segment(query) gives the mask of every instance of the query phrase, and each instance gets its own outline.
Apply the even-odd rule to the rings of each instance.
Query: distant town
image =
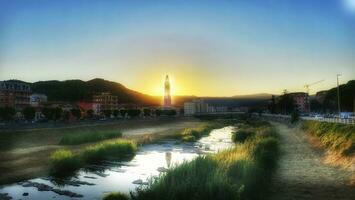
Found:
[[[350,81],[346,84],[340,86],[340,89],[334,88],[324,91],[320,91],[313,95],[309,95],[308,92],[287,92],[286,89],[282,95],[270,95],[266,94],[259,96],[254,96],[222,98],[213,98],[195,97],[181,98],[179,102],[174,104],[170,92],[170,85],[169,78],[167,75],[164,86],[165,94],[160,103],[142,102],[131,100],[121,101],[120,97],[109,90],[103,92],[104,88],[100,88],[100,92],[95,92],[90,96],[83,99],[76,100],[60,100],[48,98],[48,93],[39,93],[31,87],[31,84],[18,80],[9,80],[0,82],[0,119],[3,123],[10,122],[22,122],[29,123],[55,121],[74,121],[86,119],[102,120],[120,118],[124,119],[168,116],[188,116],[218,113],[236,112],[278,114],[288,115],[294,112],[298,113],[302,116],[308,116],[322,118],[353,118],[355,110],[355,99],[354,95],[355,87],[355,81]],[[49,88],[50,93],[56,93],[56,88]],[[340,97],[337,96],[340,91]]]

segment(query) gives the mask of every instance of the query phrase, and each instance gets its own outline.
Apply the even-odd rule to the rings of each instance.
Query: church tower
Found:
[[[165,87],[164,90],[164,105],[165,107],[169,107],[171,106],[171,102],[170,87],[170,83],[168,75],[166,75],[166,77],[164,87]]]

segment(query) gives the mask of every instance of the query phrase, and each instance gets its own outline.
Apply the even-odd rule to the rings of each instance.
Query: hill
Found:
[[[352,112],[354,111],[355,91],[355,80],[351,80],[346,83],[339,86],[340,94],[341,110],[344,111]],[[327,91],[326,95],[324,100],[323,107],[327,111],[337,112],[337,87],[335,87]]]
[[[134,103],[146,105],[159,105],[160,99],[152,96],[143,94],[129,89],[122,85],[122,84],[97,78],[92,80],[87,81],[77,80],[55,81],[42,81],[36,82],[31,84],[32,91],[35,93],[42,93],[47,95],[49,101],[67,101],[71,102],[80,101],[88,101],[92,100],[92,96],[99,93],[104,92],[109,92],[114,95],[118,96],[119,103]]]

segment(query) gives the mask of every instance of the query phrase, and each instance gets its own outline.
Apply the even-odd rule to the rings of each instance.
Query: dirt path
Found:
[[[277,123],[273,123],[281,136],[281,147],[282,155],[279,162],[279,168],[277,171],[273,181],[272,197],[269,199],[276,200],[294,200],[298,199],[327,200],[346,200],[355,199],[355,188],[347,185],[351,173],[338,168],[331,167],[323,163],[323,157],[322,152],[311,147],[309,143],[307,142],[305,133],[296,128],[289,128],[285,125]]]

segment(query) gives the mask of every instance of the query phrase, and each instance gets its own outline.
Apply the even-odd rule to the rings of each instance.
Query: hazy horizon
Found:
[[[30,82],[49,80],[81,79],[86,81],[95,78],[102,78],[120,83],[130,89],[150,95],[159,96],[163,94],[164,75],[169,74],[172,80],[172,94],[180,96],[214,96],[218,97],[264,93],[279,94],[285,89],[291,92],[305,91],[304,85],[320,80],[326,80],[310,88],[312,93],[336,86],[336,74],[342,74],[340,83],[344,84],[355,77],[355,4],[353,0],[319,0],[279,1],[275,0],[229,1],[193,1],[189,2],[171,1],[80,1],[45,1],[0,0],[0,80],[18,79]]]

